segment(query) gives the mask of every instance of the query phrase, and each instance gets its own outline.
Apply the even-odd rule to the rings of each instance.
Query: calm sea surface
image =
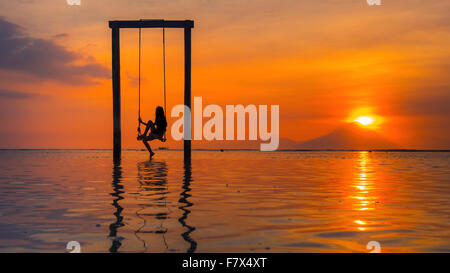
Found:
[[[79,150],[4,151],[0,152],[0,252],[64,252],[68,241],[79,241],[82,252],[336,252],[368,252],[366,246],[369,241],[379,241],[382,252],[450,252],[450,153],[440,152],[302,152],[193,151],[191,163],[184,164],[182,151],[157,151],[157,156],[149,162],[146,151],[124,151],[121,162],[113,162],[111,151]]]

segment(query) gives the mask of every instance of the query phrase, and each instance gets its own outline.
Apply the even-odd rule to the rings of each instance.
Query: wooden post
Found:
[[[184,104],[191,109],[191,27],[184,27],[184,37],[185,59],[185,85],[184,100]],[[191,154],[191,115],[185,115],[188,113],[184,113],[184,133],[185,131],[184,140],[184,157],[185,161],[190,160]]]
[[[121,154],[121,115],[120,82],[120,27],[113,27],[112,30],[112,74],[113,96],[113,152],[114,158],[120,158]]]

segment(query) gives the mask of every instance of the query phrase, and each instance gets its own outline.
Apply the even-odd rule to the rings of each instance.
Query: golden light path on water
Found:
[[[370,159],[367,151],[359,151],[359,156],[356,167],[357,171],[352,187],[356,189],[355,195],[351,196],[355,201],[354,205],[354,209],[358,211],[366,211],[375,209],[376,196],[373,196],[371,191],[373,188],[373,184],[376,183],[374,175],[371,169],[368,165]],[[355,219],[353,222],[357,225],[357,229],[361,231],[367,230],[366,224],[367,226],[368,222],[362,216],[361,219]]]

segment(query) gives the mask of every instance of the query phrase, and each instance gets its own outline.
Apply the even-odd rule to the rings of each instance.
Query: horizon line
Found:
[[[450,152],[450,149],[280,149],[270,152],[294,152],[298,151],[317,152],[359,152],[363,151],[372,152]],[[64,151],[113,151],[113,148],[0,148],[0,151]],[[193,151],[260,151],[259,149],[243,148],[213,148],[209,149],[203,148],[192,148]],[[175,151],[183,151],[183,148],[168,148],[160,149],[158,148],[154,150]],[[123,149],[121,150],[125,151],[145,151],[145,149],[131,148]]]

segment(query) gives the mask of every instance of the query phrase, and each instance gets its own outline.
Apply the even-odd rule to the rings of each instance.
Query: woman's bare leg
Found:
[[[143,135],[146,136],[147,136],[148,131],[150,130],[150,131],[154,130],[154,123],[150,120],[149,120],[146,126],[146,128]]]
[[[143,142],[150,154],[150,158],[151,157],[155,154],[154,153],[151,148],[148,142],[149,141],[143,140]]]

